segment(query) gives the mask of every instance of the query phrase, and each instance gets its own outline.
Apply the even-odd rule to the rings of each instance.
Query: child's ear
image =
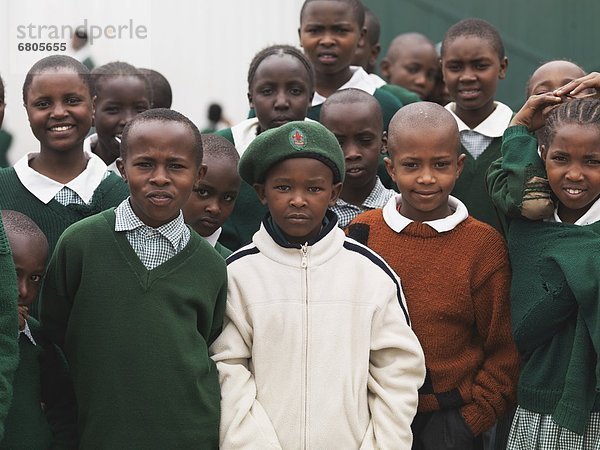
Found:
[[[456,178],[457,179],[458,179],[463,170],[466,157],[467,156],[463,153],[461,153],[458,157],[457,163]]]
[[[540,155],[544,165],[546,164],[547,154],[548,151],[546,145],[542,144],[540,147]]]
[[[252,185],[261,203],[266,206],[267,204],[265,194],[265,189],[264,184],[258,183],[256,183]]]
[[[498,77],[499,79],[503,79],[506,77],[506,73],[508,66],[508,59],[506,56],[501,60],[500,65],[500,69]]]
[[[205,164],[201,164],[198,169],[197,175],[196,179],[194,183],[194,189],[196,189],[197,188],[200,181],[200,179],[204,178],[206,174],[207,170],[207,165]]]
[[[365,46],[365,42],[367,30],[366,27],[362,27],[362,28],[360,31],[359,39],[357,44],[357,48],[361,48]]]
[[[380,63],[380,71],[382,76],[385,80],[389,82],[390,74],[390,68],[391,64],[387,58],[384,58]]]
[[[334,184],[331,193],[329,204],[330,207],[334,206],[341,193],[342,188],[344,183],[340,182]]]
[[[92,126],[95,126],[95,115],[97,99],[97,95],[95,95],[92,100]]]
[[[116,159],[116,165],[118,170],[121,175],[122,179],[127,183],[127,175],[125,169],[125,165],[123,159],[120,157]]]
[[[387,136],[387,132],[385,131],[383,131],[381,139],[382,146],[381,147],[380,153],[384,155],[386,155],[388,152],[387,145],[388,141]]]
[[[249,102],[249,106],[251,109],[254,108],[253,102],[252,95],[249,91],[247,94],[247,97]]]
[[[388,174],[394,183],[396,183],[396,180],[394,171],[394,167],[392,159],[390,157],[386,156],[384,159],[384,163]]]

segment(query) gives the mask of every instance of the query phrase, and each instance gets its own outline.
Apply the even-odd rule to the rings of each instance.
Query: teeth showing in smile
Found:
[[[73,127],[71,126],[73,125],[66,125],[62,126],[54,126],[49,129],[52,131],[65,131]]]
[[[581,193],[584,191],[581,189],[566,188],[565,190],[568,194],[572,195],[576,195]]]

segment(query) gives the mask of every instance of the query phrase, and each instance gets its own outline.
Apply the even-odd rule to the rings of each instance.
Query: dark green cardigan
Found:
[[[63,348],[71,369],[77,399],[80,442],[82,448],[217,448],[219,440],[220,390],[216,368],[208,353],[208,347],[221,331],[226,299],[227,282],[225,261],[206,240],[193,232],[184,250],[152,270],[147,270],[136,255],[123,232],[115,232],[115,213],[112,209],[75,223],[64,232],[51,259],[42,292],[41,309],[42,324],[50,339]]]

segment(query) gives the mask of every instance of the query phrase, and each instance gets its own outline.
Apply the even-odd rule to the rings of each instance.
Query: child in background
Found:
[[[380,37],[380,22],[373,12],[368,8],[364,6],[365,18],[364,25],[366,29],[366,37],[364,41],[364,46],[358,46],[356,50],[352,65],[356,66],[360,66],[368,73],[371,80],[375,83],[376,87],[389,92],[399,99],[403,105],[413,103],[421,100],[416,94],[403,87],[396,84],[389,84],[375,73],[377,59],[381,49],[379,41]]]
[[[385,187],[377,176],[378,162],[386,142],[381,111],[378,102],[371,96],[363,91],[351,88],[336,92],[329,97],[323,105],[321,113],[321,123],[335,135],[344,153],[345,163],[345,179],[341,193],[332,209],[338,217],[338,225],[344,229],[359,213],[376,208],[382,208],[396,192]]]
[[[506,159],[501,157],[490,166],[487,177],[489,194],[501,214],[510,218],[521,217],[535,220],[551,216],[554,210],[554,206],[543,163],[538,152],[523,152],[517,160]],[[545,63],[535,70],[528,81],[526,91],[527,97],[531,98],[529,105],[535,99],[543,102],[547,94],[555,91],[571,81],[582,78],[586,75],[584,70],[579,66],[569,61],[561,60],[556,60]],[[519,112],[513,118],[507,132],[509,136],[515,130],[514,126],[519,125],[530,126],[526,122],[531,120]],[[545,143],[545,127],[542,122],[531,127],[535,130],[538,145]],[[548,110],[544,116],[536,105],[535,108],[538,112],[536,120],[545,120]],[[549,99],[556,101],[553,95]],[[579,95],[588,93],[584,90]],[[544,108],[550,105],[543,103]],[[507,224],[503,223],[505,230]]]
[[[423,347],[427,370],[426,382],[419,392],[419,409],[412,426],[415,450],[465,450],[482,448],[482,433],[491,428],[515,401],[519,361],[511,336],[509,304],[510,268],[506,247],[499,233],[491,227],[469,216],[464,203],[449,195],[463,168],[465,156],[461,154],[457,125],[451,114],[438,104],[421,102],[406,106],[396,114],[390,126],[386,164],[400,192],[386,204],[383,210],[373,210],[357,216],[348,228],[348,234],[381,255],[402,280],[414,330]]]
[[[16,270],[18,291],[19,335],[19,365],[13,381],[13,393],[10,410],[5,423],[5,436],[0,441],[0,449],[18,449],[77,448],[76,416],[73,401],[72,388],[64,358],[52,344],[47,341],[41,332],[39,324],[35,319],[29,317],[28,308],[36,300],[45,272],[45,267],[48,255],[48,244],[45,236],[36,224],[24,214],[15,211],[3,210],[1,214],[11,248]]]
[[[234,144],[239,154],[243,154],[250,143],[262,132],[294,120],[304,120],[314,94],[314,74],[311,64],[298,49],[285,45],[275,45],[264,49],[255,55],[250,65],[248,73],[248,100],[256,115],[229,129],[221,130],[215,133],[224,137]],[[246,183],[242,182],[234,211],[225,223],[219,241],[228,249],[235,250],[250,242],[253,235],[258,229],[267,210],[257,198],[253,188]]]
[[[364,45],[366,31],[364,27],[364,8],[359,0],[305,0],[301,9],[299,35],[304,52],[314,67],[316,77],[315,94],[307,117],[319,121],[321,105],[332,94],[338,90],[349,88],[361,89],[375,97],[381,105],[385,131],[394,113],[403,106],[397,98],[377,87],[362,67],[351,66],[357,49]]]
[[[502,146],[503,159],[510,160],[515,167],[519,161],[526,163],[538,155],[538,143],[533,133],[538,127],[546,125],[545,142],[540,147],[549,185],[557,201],[554,213],[544,220],[531,221],[518,218],[510,220],[507,234],[513,274],[511,293],[513,335],[522,359],[522,366],[518,389],[518,406],[509,436],[508,449],[542,448],[547,449],[591,449],[600,446],[600,397],[597,392],[599,339],[598,308],[598,252],[600,177],[600,101],[595,99],[571,99],[563,94],[576,95],[593,85],[586,83],[594,81],[599,88],[598,74],[591,74],[555,91],[531,96],[516,116],[519,122],[506,130]],[[552,110],[544,121],[548,109],[560,105]]]
[[[439,67],[439,62],[434,45],[426,36],[413,32],[401,34],[395,37],[390,44],[386,55],[380,63],[381,73],[389,84],[401,86],[417,94],[420,99],[426,99],[431,93],[435,84],[435,76]]]
[[[106,165],[98,156],[84,149],[84,140],[92,124],[92,89],[89,70],[75,59],[61,55],[53,55],[36,62],[27,74],[23,87],[23,99],[32,131],[40,143],[39,153],[29,153],[18,161],[14,167],[0,169],[0,208],[19,211],[31,218],[42,230],[48,239],[50,255],[62,232],[71,224],[83,218],[117,205],[128,196],[128,188],[119,177],[108,173]]]
[[[0,215],[0,353],[2,357],[0,361],[0,442],[3,438],[5,429],[4,423],[9,411],[13,393],[13,377],[19,363],[18,346],[18,326],[17,299],[18,295],[15,278],[15,269],[7,236]]]
[[[84,143],[84,148],[89,149],[100,157],[112,172],[119,174],[115,162],[120,153],[120,142],[124,127],[138,114],[150,108],[152,100],[152,91],[148,79],[135,67],[123,62],[112,62],[96,68],[91,73],[93,85],[95,90],[94,107],[94,123],[96,131],[96,135],[89,136]]]
[[[220,332],[225,308],[227,281],[225,263],[209,243],[185,225],[181,209],[204,173],[201,137],[195,125],[183,115],[168,109],[152,109],[136,116],[125,128],[118,165],[124,180],[130,185],[131,195],[117,207],[78,222],[64,232],[51,259],[42,293],[42,326],[54,343],[63,348],[71,369],[77,398],[80,448],[216,448],[218,444],[220,392],[216,368],[208,355],[208,347]]]
[[[459,127],[462,150],[466,157],[463,171],[454,188],[453,195],[465,203],[471,215],[493,226],[497,229],[501,228],[499,219],[487,192],[485,178],[488,168],[500,155],[502,136],[512,117],[512,110],[507,106],[494,100],[498,81],[505,78],[508,62],[500,35],[492,25],[482,19],[465,19],[450,27],[446,34],[442,43],[441,53],[443,76],[450,95],[454,101],[445,106],[454,115]]]
[[[409,325],[409,320],[398,278],[377,255],[344,236],[333,213],[327,211],[340,193],[345,170],[343,153],[334,135],[317,122],[298,121],[264,132],[253,141],[240,160],[239,172],[270,210],[252,244],[228,257],[228,294],[226,320],[223,332],[211,348],[219,373],[222,391],[221,447],[231,448],[408,448],[412,441],[410,423],[416,410],[417,390],[423,381],[424,363],[421,348]]]
[[[152,94],[152,99],[151,108],[171,108],[172,102],[172,90],[170,84],[164,75],[157,71],[152,69],[138,68],[139,71],[147,78],[150,83]]]
[[[206,134],[202,136],[203,156],[203,163],[207,168],[205,175],[201,179],[182,209],[186,223],[209,242],[224,259],[232,253],[217,241],[221,233],[223,224],[232,213],[240,187],[241,180],[237,171],[239,156],[233,144],[223,137],[216,135]]]
[[[8,167],[9,165],[7,157],[8,151],[10,147],[12,140],[12,135],[5,131],[1,129],[2,123],[4,118],[5,108],[5,93],[4,82],[0,76],[0,167]]]

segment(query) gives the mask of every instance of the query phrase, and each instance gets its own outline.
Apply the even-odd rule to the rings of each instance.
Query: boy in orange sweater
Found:
[[[366,212],[356,217],[349,227],[349,235],[378,252],[401,277],[415,332],[423,347],[427,372],[425,383],[420,390],[418,412],[413,422],[414,449],[481,449],[481,434],[492,427],[497,420],[515,401],[518,370],[518,356],[511,336],[509,303],[510,271],[506,247],[499,233],[490,226],[471,217],[463,203],[449,195],[462,170],[465,156],[461,154],[458,128],[451,114],[441,106],[426,101],[404,106],[393,118],[389,128],[387,170],[401,193],[390,199],[383,209]]]

